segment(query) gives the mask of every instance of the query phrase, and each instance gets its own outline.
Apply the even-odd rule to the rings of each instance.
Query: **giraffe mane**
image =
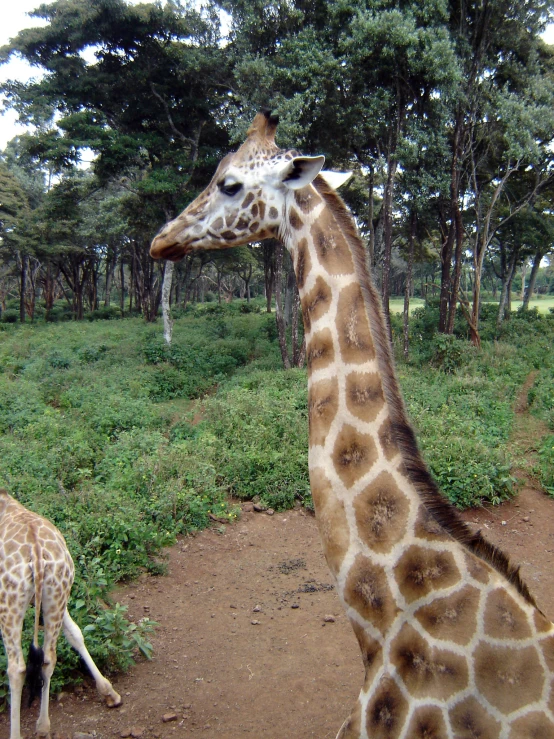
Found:
[[[346,237],[352,252],[365,306],[369,316],[386,401],[390,411],[392,434],[400,449],[406,471],[426,509],[445,531],[472,553],[490,565],[510,582],[527,601],[537,609],[536,603],[520,573],[520,568],[512,564],[504,552],[484,538],[479,530],[475,534],[461,518],[457,510],[440,491],[420,453],[413,429],[408,418],[396,375],[390,343],[385,326],[380,297],[373,283],[367,266],[365,250],[351,215],[340,196],[325,181],[322,176],[318,176],[313,183],[317,191],[323,198]]]

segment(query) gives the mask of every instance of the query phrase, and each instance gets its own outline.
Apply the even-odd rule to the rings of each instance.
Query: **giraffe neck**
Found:
[[[435,485],[421,457],[404,406],[395,373],[392,355],[378,296],[366,267],[365,252],[352,218],[342,201],[320,176],[310,187],[292,192],[286,200],[279,236],[292,256],[298,285],[306,333],[310,419],[309,462],[311,487],[328,564],[337,577],[346,557],[350,564],[360,550],[368,556],[389,552],[407,538],[437,536],[455,539],[458,546],[473,553],[496,569],[531,604],[536,605],[518,571],[503,553],[469,529]]]
[[[316,186],[297,191],[291,195],[286,205],[286,226],[281,235],[294,261],[306,332],[308,373],[310,433],[309,464],[311,488],[326,557],[354,625],[359,624],[382,633],[394,618],[396,608],[393,591],[398,588],[386,566],[390,553],[407,544],[406,538],[417,520],[432,528],[417,491],[406,475],[400,447],[394,437],[392,424],[398,411],[391,404],[391,389],[402,409],[378,300],[366,270],[361,246],[347,210],[334,210],[328,199],[337,198],[319,179]],[[368,304],[374,302],[374,315],[369,315]],[[436,524],[434,533],[443,535]]]

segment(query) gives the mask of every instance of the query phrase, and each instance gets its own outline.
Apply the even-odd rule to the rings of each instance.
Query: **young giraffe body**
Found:
[[[477,535],[472,535],[435,487],[421,459],[403,408],[377,295],[367,272],[363,248],[347,209],[319,172],[323,161],[277,150],[273,138],[277,120],[266,114],[258,114],[240,151],[223,159],[209,187],[176,220],[166,225],[152,243],[152,256],[177,259],[195,248],[222,248],[275,235],[283,241],[293,259],[302,306],[307,345],[310,434],[309,464],[311,489],[325,554],[361,649],[367,674],[357,704],[337,736],[345,739],[554,739],[554,627],[538,610],[518,574],[503,555]]]
[[[5,492],[0,489],[0,628],[7,656],[11,706],[10,739],[21,739],[20,724],[21,693],[25,679],[26,669],[21,643],[24,616],[33,597],[35,601],[35,626],[28,670],[35,666],[38,672],[38,682],[42,684],[40,712],[36,728],[38,734],[46,735],[50,733],[49,702],[50,681],[56,662],[56,644],[62,626],[67,639],[82,657],[96,682],[97,688],[110,707],[120,705],[121,699],[110,683],[99,671],[86,648],[81,630],[70,617],[67,606],[74,575],[74,566],[64,539],[55,526],[42,517],[28,510]],[[38,644],[39,619],[41,611],[44,625],[44,638],[42,650]]]

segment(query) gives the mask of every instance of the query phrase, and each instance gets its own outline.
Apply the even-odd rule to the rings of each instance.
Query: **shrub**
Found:
[[[541,483],[549,494],[554,498],[554,434],[544,438],[539,448],[538,454],[539,458],[539,475]]]
[[[17,323],[19,320],[19,311],[12,309],[6,309],[0,313],[0,321],[3,323]]]

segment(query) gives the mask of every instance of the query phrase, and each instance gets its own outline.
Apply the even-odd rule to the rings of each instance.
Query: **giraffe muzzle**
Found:
[[[178,243],[172,239],[159,235],[153,239],[150,249],[150,254],[153,259],[168,259],[172,261],[178,261],[185,257],[192,249],[187,244]]]

